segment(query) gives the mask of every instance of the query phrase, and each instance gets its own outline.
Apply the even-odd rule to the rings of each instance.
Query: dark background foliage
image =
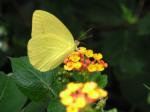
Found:
[[[117,108],[119,112],[150,112],[150,94],[148,89],[144,85],[150,86],[150,70],[149,72],[150,60],[150,1],[146,0],[85,0],[87,1],[79,0],[21,0],[1,0],[0,3],[0,70],[6,73],[12,72],[10,65],[9,57],[16,57],[23,56],[27,55],[27,43],[30,38],[31,32],[31,27],[32,15],[33,11],[37,9],[41,9],[52,13],[62,20],[64,24],[68,27],[76,39],[81,39],[81,45],[94,50],[100,52],[104,55],[104,59],[108,62],[109,66],[104,72],[108,74],[109,82],[106,89],[109,91],[109,96],[106,107],[109,109],[115,107]]]

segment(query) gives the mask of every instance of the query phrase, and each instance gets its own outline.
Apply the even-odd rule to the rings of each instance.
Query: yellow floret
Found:
[[[61,99],[62,104],[67,105],[71,105],[72,104],[74,100],[72,96],[67,96]]]
[[[82,65],[82,63],[80,62],[75,62],[73,65],[75,69],[80,69]]]
[[[85,54],[88,58],[93,57],[93,51],[91,50],[86,50]]]
[[[93,90],[97,87],[97,84],[94,82],[89,82],[85,83],[82,89],[83,94],[84,93],[87,93]]]
[[[99,63],[95,64],[97,72],[98,71],[103,71],[104,70],[104,66],[101,64],[97,64]]]
[[[89,64],[87,68],[89,72],[95,72],[97,69],[95,65],[96,64],[90,64],[90,66]]]
[[[71,105],[69,105],[68,107],[67,105],[66,112],[79,112],[79,109]]]
[[[95,90],[98,92],[99,92],[101,98],[106,97],[108,94],[108,92],[103,89],[100,88]]]
[[[79,95],[79,97],[75,99],[75,101],[73,105],[78,108],[82,108],[85,107],[86,103],[86,101],[85,97],[80,96],[82,97],[80,97]]]
[[[102,54],[100,53],[95,53],[94,55],[93,53],[93,57],[95,60],[99,60],[103,58]]]
[[[88,97],[90,97],[92,99],[98,99],[100,97],[100,93],[97,91],[93,90],[89,92],[88,93]]]
[[[64,69],[69,71],[73,70],[74,66],[73,67],[73,62],[68,62],[68,64],[67,62],[65,66],[64,64]]]
[[[82,83],[72,83],[74,82],[70,83],[67,85],[67,89],[72,92],[74,92],[81,88],[83,85]]]
[[[79,52],[84,54],[86,52],[86,48],[84,47],[80,47],[79,50]]]
[[[77,54],[73,54],[69,57],[69,61],[70,60],[74,62],[78,62],[80,59],[80,58]]]
[[[71,93],[72,92],[67,89],[63,90],[62,93],[61,91],[59,95],[61,98],[65,97],[70,96]]]

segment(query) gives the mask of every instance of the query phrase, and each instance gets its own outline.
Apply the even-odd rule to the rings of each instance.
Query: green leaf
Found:
[[[23,112],[45,112],[46,108],[47,108],[47,104],[46,104],[43,102],[32,102],[26,106],[23,110]]]
[[[107,83],[108,83],[108,79],[107,75],[103,75],[99,72],[96,72],[92,74],[91,73],[88,80],[90,81],[94,81],[97,82],[98,85],[102,88],[106,87]]]
[[[106,75],[101,75],[98,80],[99,80],[98,83],[98,84],[101,88],[105,88],[108,82],[108,76]]]
[[[105,112],[118,112],[116,108],[112,109]]]
[[[47,110],[49,111],[47,112],[65,112],[65,107],[60,103],[59,99],[54,99],[56,100],[52,100],[49,105]]]
[[[33,68],[29,62],[28,58],[26,57],[22,57],[20,58],[10,58],[11,60],[12,68],[14,73],[13,77],[15,80],[17,85],[23,93],[31,99],[35,101],[41,101],[47,99],[49,97],[53,98],[58,96],[54,89],[55,87],[52,86],[55,80],[54,81],[54,76],[57,75],[57,69],[51,71],[45,72],[41,72]]]
[[[86,74],[89,76],[88,79],[90,81],[97,81],[100,76],[101,76],[101,72],[94,72],[90,74]]]
[[[74,72],[72,74],[73,79],[77,82],[85,82],[85,76],[84,78],[85,74],[86,73]]]
[[[0,72],[0,112],[20,112],[21,108],[24,104],[26,100],[26,98],[17,88],[14,82],[11,77],[12,76],[6,76],[4,73]]]
[[[13,72],[25,70],[30,71],[30,70],[35,71],[37,72],[38,71],[34,69],[30,63],[27,57],[25,55],[24,57],[16,58],[10,58],[11,62],[11,67],[12,65]]]

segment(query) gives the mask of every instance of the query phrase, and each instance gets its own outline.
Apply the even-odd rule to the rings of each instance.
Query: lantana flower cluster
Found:
[[[107,96],[108,92],[103,89],[98,87],[96,83],[94,82],[78,83],[74,83],[72,82],[68,84],[66,89],[61,92],[60,95],[61,100],[62,104],[64,104],[66,107],[66,112],[78,112],[87,105],[95,102],[96,101],[101,99]]]
[[[103,61],[105,60],[102,60],[103,57],[101,53],[94,53],[93,50],[89,49],[86,49],[85,47],[81,47],[79,48],[70,55],[64,60],[64,69],[69,71],[74,70],[81,71],[85,71],[87,70],[89,72],[102,71],[109,65],[105,62]]]

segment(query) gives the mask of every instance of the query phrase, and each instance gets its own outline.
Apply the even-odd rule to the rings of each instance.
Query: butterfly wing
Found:
[[[68,42],[72,44],[73,42],[74,44],[74,40],[72,35],[65,25],[56,17],[53,15],[45,11],[40,10],[36,10],[33,14],[32,23],[32,38],[36,38],[38,36],[36,35],[41,35],[49,33],[54,34],[61,37],[58,38],[63,38],[68,41]]]
[[[70,54],[75,48],[75,43],[72,35],[62,22],[59,20],[53,15],[49,13],[44,11],[38,10],[39,11],[35,11],[33,15],[32,32],[32,38],[29,40],[28,45],[28,53],[29,59],[32,65],[39,70],[44,72],[52,69],[56,67],[63,62],[64,58]]]

